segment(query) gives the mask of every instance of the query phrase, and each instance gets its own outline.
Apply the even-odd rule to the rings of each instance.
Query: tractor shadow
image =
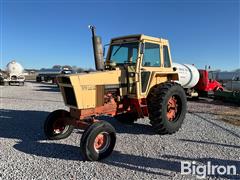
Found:
[[[58,86],[53,84],[51,85],[41,85],[37,87],[39,88],[35,90],[37,91],[52,92],[60,92],[60,90]]]
[[[6,110],[0,109],[0,138],[5,140],[10,139],[14,139],[15,141],[13,148],[20,152],[34,156],[57,159],[66,160],[79,161],[83,161],[81,156],[79,143],[78,145],[70,145],[68,139],[56,141],[46,141],[45,136],[43,130],[44,121],[47,116],[50,112],[40,111],[32,111],[10,110]],[[170,171],[179,172],[179,162],[170,162],[165,160],[126,154],[122,154],[114,150],[113,155],[108,158],[96,163],[102,163],[107,164],[110,166],[116,166],[142,172],[156,174],[165,176],[169,175],[149,170],[146,170],[146,168],[161,168],[166,169]],[[146,162],[143,168],[139,168],[137,162]],[[130,128],[126,131],[121,130],[121,132],[128,133],[132,127],[128,127]],[[82,133],[82,130],[74,130],[74,133]],[[145,132],[145,126],[141,126]],[[142,132],[140,131],[135,133]],[[80,142],[80,136],[79,139]]]
[[[14,139],[15,141],[13,148],[28,155],[50,158],[65,160],[79,161],[83,161],[81,156],[79,144],[77,145],[70,145],[68,139],[56,141],[46,141],[45,136],[43,131],[43,127],[44,121],[47,116],[50,112],[40,111],[32,111],[10,110],[6,110],[0,109],[0,138],[4,140],[9,139]],[[234,161],[211,158],[200,158],[196,159],[177,156],[164,155],[157,158],[147,157],[130,154],[126,154],[114,151],[110,157],[100,162],[95,163],[101,163],[113,166],[140,172],[147,173],[164,176],[170,176],[170,172],[179,173],[181,172],[181,161],[184,160],[192,161],[193,160],[204,163],[209,160],[217,163],[227,164],[233,164],[240,168],[239,161]],[[118,129],[119,124],[115,119],[113,125],[117,125],[117,131],[121,133],[129,133],[129,132],[137,134],[140,133],[147,132],[151,126],[144,126],[135,124],[136,128],[140,128],[142,130],[134,131],[135,128],[122,126],[124,128]],[[83,131],[75,130],[74,133],[78,132],[78,133]],[[166,173],[163,171],[167,171]],[[80,142],[80,136],[79,139]]]
[[[49,112],[42,111],[8,110],[0,109],[0,138],[7,139],[16,139],[16,144],[12,147],[19,151],[29,154],[44,157],[55,158],[69,160],[73,160],[82,161],[80,150],[80,136],[79,138],[79,144],[73,145],[68,144],[67,139],[59,140],[58,141],[46,140],[43,129],[44,122]],[[102,120],[106,120],[111,123],[116,127],[117,133],[127,133],[140,134],[151,132],[151,126],[140,124],[128,125],[124,125],[118,122],[114,118],[106,117],[102,117]],[[81,135],[84,131],[76,128],[73,132],[73,135],[79,134]]]
[[[161,158],[155,158],[140,156],[129,154],[124,154],[117,151],[114,151],[110,157],[100,162],[112,166],[121,167],[119,168],[128,169],[134,171],[139,171],[144,173],[148,173],[163,176],[169,176],[171,172],[180,173],[181,171],[181,163],[178,161],[173,160],[173,161],[167,159]],[[162,172],[163,170],[167,171],[169,172]]]
[[[144,124],[140,123],[140,120],[137,121],[131,124],[125,124],[118,121],[114,118],[109,116],[99,116],[101,117],[97,117],[97,119],[106,121],[113,125],[116,130],[117,133],[135,134],[137,135],[138,134],[155,135],[156,135],[156,132],[155,132],[150,124]]]
[[[61,159],[83,161],[80,152],[80,146],[69,145],[63,144],[67,142],[65,140],[55,141],[46,140],[43,130],[43,127],[45,119],[50,112],[38,111],[31,111],[9,110],[4,110],[0,109],[0,139],[15,139],[16,143],[12,146],[17,150],[24,153],[36,156]]]

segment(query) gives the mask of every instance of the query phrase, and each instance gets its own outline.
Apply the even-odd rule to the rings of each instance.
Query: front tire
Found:
[[[152,88],[147,98],[147,102],[150,122],[154,129],[158,134],[170,134],[174,133],[179,130],[182,124],[186,114],[187,108],[187,104],[186,95],[183,88],[178,84],[169,82],[167,83],[159,84]]]
[[[65,122],[66,119],[64,118],[68,118],[70,117],[70,113],[68,111],[64,110],[58,110],[51,112],[46,119],[44,125],[44,131],[47,138],[51,140],[58,140],[66,138],[71,134],[74,128],[74,126],[72,125],[66,125]]]
[[[81,139],[81,143],[80,146],[82,154],[84,160],[93,161],[97,161],[105,158],[109,156],[112,152],[114,148],[116,140],[116,133],[115,129],[112,125],[107,122],[103,121],[99,121],[99,122],[94,123],[87,128],[84,132]]]

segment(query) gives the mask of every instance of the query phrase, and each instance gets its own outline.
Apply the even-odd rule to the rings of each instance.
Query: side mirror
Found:
[[[142,43],[140,45],[140,54],[144,54],[145,49],[145,45],[146,44]]]

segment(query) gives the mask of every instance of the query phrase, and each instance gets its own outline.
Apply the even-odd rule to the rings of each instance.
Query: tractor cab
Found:
[[[122,37],[115,38],[111,40],[105,64],[105,70],[113,70],[120,69],[126,71],[126,75],[128,87],[128,92],[131,97],[131,94],[137,95],[137,98],[145,97],[149,91],[150,87],[161,81],[165,81],[169,79],[179,79],[177,74],[172,67],[172,63],[170,53],[168,40],[148,36],[140,34],[138,35],[133,35]],[[166,76],[162,74],[169,74]],[[154,82],[151,81],[154,80]]]

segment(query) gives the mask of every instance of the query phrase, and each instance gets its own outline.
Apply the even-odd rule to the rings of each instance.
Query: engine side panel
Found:
[[[84,109],[93,108],[104,105],[104,96],[107,89],[112,87],[119,88],[122,95],[126,95],[127,91],[125,89],[127,84],[126,80],[126,76],[124,71],[117,70],[115,71],[95,72],[86,74],[66,75],[57,77],[58,83],[62,92],[64,101],[67,106],[80,109]]]

